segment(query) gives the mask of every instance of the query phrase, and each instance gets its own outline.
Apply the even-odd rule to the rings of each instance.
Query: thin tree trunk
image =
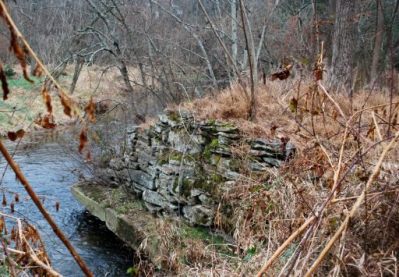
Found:
[[[84,64],[84,60],[82,58],[78,57],[77,58],[75,64],[74,72],[73,76],[72,81],[69,92],[72,95],[74,93],[76,86],[78,80],[82,69]]]
[[[212,65],[210,61],[206,50],[202,42],[202,41],[197,34],[193,31],[188,30],[196,40],[199,47],[205,60],[208,70],[208,72],[210,76],[213,83],[214,88],[217,88],[217,81],[213,70]]]
[[[244,0],[240,0],[240,5],[241,17],[243,28],[246,44],[248,51],[249,64],[251,83],[251,89],[249,111],[249,120],[256,120],[256,104],[257,104],[255,91],[256,87],[257,79],[257,67],[255,63],[255,51],[253,39],[249,24],[248,18],[246,13],[245,8]]]
[[[237,66],[238,45],[238,37],[237,32],[238,34],[237,19],[237,0],[231,0],[231,28],[232,50],[231,48],[232,54],[232,59],[235,66]],[[233,76],[236,76],[236,74],[233,70]]]
[[[134,89],[130,81],[128,70],[127,66],[122,56],[122,53],[120,49],[118,44],[115,42],[114,41],[115,51],[116,55],[115,55],[117,60],[118,60],[119,65],[118,67],[123,79],[126,89],[131,93],[135,92],[134,91]],[[136,111],[137,113],[137,109],[138,108],[134,107]]]
[[[354,17],[355,13],[356,0],[337,0],[336,7],[336,13],[333,40],[332,67],[330,77],[330,87],[337,90],[343,90],[351,96],[352,92],[351,88],[354,81],[353,74],[354,63],[355,45],[356,47],[355,38],[356,30],[354,21],[355,21]]]
[[[377,10],[377,16],[376,21],[377,21],[375,38],[374,45],[372,61],[371,67],[370,80],[372,83],[376,80],[378,73],[378,66],[380,59],[380,55],[382,46],[384,29],[384,15],[383,13],[381,0],[376,0]]]

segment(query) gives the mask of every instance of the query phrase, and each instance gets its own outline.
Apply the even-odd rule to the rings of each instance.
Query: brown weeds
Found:
[[[380,272],[393,276],[397,258],[399,254],[399,245],[394,243],[399,232],[396,226],[399,209],[399,191],[396,187],[398,175],[394,169],[398,167],[398,148],[394,147],[387,151],[389,145],[393,143],[393,136],[388,132],[398,132],[399,126],[396,120],[388,120],[397,118],[399,97],[394,97],[391,104],[388,96],[381,92],[361,91],[354,95],[352,100],[342,94],[330,94],[318,78],[317,82],[310,80],[289,79],[285,82],[270,82],[257,88],[258,96],[257,118],[252,122],[247,121],[247,101],[238,86],[226,89],[215,97],[211,96],[182,105],[194,112],[198,119],[217,119],[231,122],[239,126],[244,137],[289,138],[297,147],[296,157],[279,170],[270,170],[267,174],[259,175],[243,171],[241,179],[232,187],[224,188],[223,202],[234,208],[230,219],[218,216],[218,226],[231,228],[239,254],[244,257],[247,252],[255,247],[258,251],[251,261],[231,270],[246,275],[252,275],[258,271],[265,257],[268,261],[260,272],[273,276],[280,274],[300,276],[312,273],[322,276],[335,276],[357,274],[374,275]],[[246,152],[238,149],[235,154],[245,162]]]

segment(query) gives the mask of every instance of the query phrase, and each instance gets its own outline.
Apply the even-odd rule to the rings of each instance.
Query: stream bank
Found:
[[[191,263],[194,258],[191,252],[195,247],[202,248],[215,247],[217,253],[233,257],[235,252],[233,240],[228,234],[235,224],[234,207],[223,201],[223,194],[230,189],[240,185],[240,180],[247,178],[249,173],[254,176],[263,174],[272,167],[278,167],[295,153],[295,147],[287,141],[281,140],[252,139],[244,138],[237,127],[229,123],[211,120],[198,122],[189,112],[183,111],[178,112],[171,111],[160,115],[157,122],[146,128],[130,127],[127,131],[126,141],[120,141],[119,156],[111,156],[94,172],[102,182],[90,181],[74,185],[72,190],[76,198],[94,215],[106,222],[107,227],[137,251],[143,251],[158,268],[168,270],[172,268]],[[176,255],[171,262],[171,255]],[[170,242],[176,240],[174,244]]]

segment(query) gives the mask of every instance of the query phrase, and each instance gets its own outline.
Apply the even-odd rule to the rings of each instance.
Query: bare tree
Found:
[[[356,0],[337,0],[336,7],[335,25],[334,27],[333,44],[332,61],[330,79],[330,87],[337,89],[343,88],[348,94],[352,94],[351,88],[354,81],[353,77],[355,48],[356,44],[356,37],[355,14]]]
[[[373,53],[372,60],[372,62],[370,72],[370,79],[373,83],[375,79],[376,81],[377,76],[378,66],[380,59],[380,55],[382,48],[383,39],[384,27],[384,16],[383,12],[382,1],[380,0],[376,0],[376,6],[377,10],[376,17],[376,28]]]

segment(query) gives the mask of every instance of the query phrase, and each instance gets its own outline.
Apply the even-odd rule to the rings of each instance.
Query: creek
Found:
[[[40,196],[46,207],[68,238],[96,276],[126,276],[126,271],[133,263],[133,251],[125,246],[113,233],[106,228],[105,224],[89,214],[74,198],[70,191],[70,186],[78,181],[80,175],[85,174],[84,170],[85,166],[78,155],[64,146],[50,140],[50,142],[31,142],[23,144],[16,148],[16,143],[7,142],[6,145],[11,153],[17,148],[14,157],[37,194]],[[15,192],[19,194],[20,202],[15,205],[14,215],[25,219],[39,229],[54,268],[64,276],[83,276],[79,268],[67,250],[53,233],[51,228],[40,214],[20,183],[16,181],[15,174],[8,168],[5,172],[6,162],[1,156],[0,165],[0,178],[3,174],[1,188],[5,192],[8,204],[12,201]],[[10,213],[9,205],[2,208],[3,212]],[[57,201],[61,207],[56,211]]]

